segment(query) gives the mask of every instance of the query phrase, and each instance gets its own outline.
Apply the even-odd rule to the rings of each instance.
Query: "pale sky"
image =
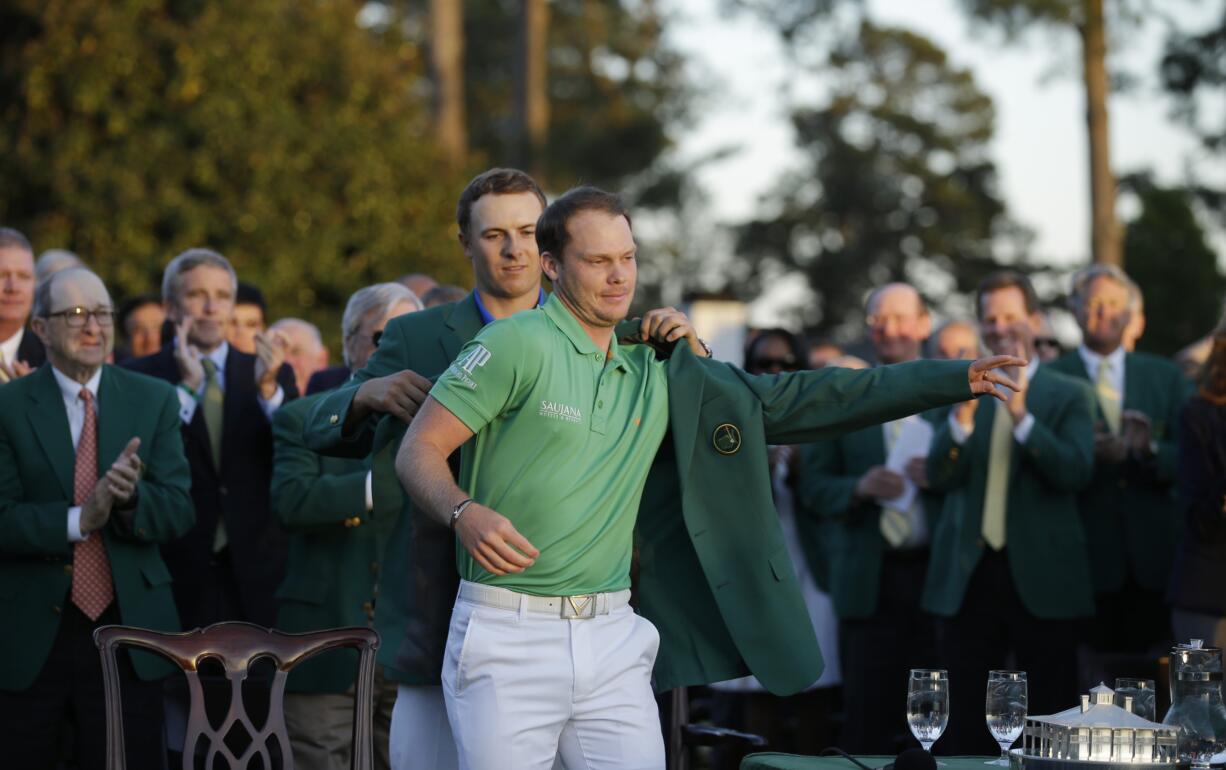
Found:
[[[1034,230],[1033,256],[1061,265],[1088,260],[1088,169],[1078,44],[1073,34],[1037,33],[1022,43],[1007,45],[996,30],[973,27],[954,0],[867,0],[873,19],[880,24],[892,24],[916,30],[940,43],[955,65],[972,69],[978,83],[994,100],[998,120],[993,155],[999,170],[1002,194],[1013,217]],[[673,42],[692,59],[694,71],[715,92],[703,100],[697,123],[678,137],[681,158],[695,158],[729,144],[741,146],[735,155],[705,168],[698,179],[711,197],[715,219],[728,225],[753,217],[758,199],[789,164],[794,144],[780,90],[791,74],[775,33],[748,13],[728,13],[725,0],[669,0],[665,7],[677,10],[677,23],[671,24]],[[1127,67],[1143,79],[1134,93],[1113,96],[1109,102],[1113,166],[1117,173],[1150,168],[1161,182],[1174,183],[1184,180],[1190,162],[1217,184],[1226,184],[1226,158],[1206,159],[1191,135],[1168,118],[1170,102],[1159,90],[1155,69],[1166,33],[1162,23],[1155,20],[1129,39]],[[1167,0],[1187,29],[1204,29],[1221,14],[1221,0]],[[1226,243],[1219,233],[1214,239],[1220,259],[1226,259]]]

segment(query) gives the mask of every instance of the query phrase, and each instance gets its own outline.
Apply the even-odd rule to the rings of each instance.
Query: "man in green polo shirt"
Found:
[[[440,378],[410,426],[397,458],[397,473],[422,512],[456,529],[462,583],[452,617],[442,675],[444,694],[462,768],[547,768],[559,754],[567,768],[661,768],[665,757],[650,681],[660,638],[655,626],[629,609],[629,572],[635,519],[651,465],[668,429],[670,371],[649,345],[619,343],[613,329],[627,314],[636,281],[635,246],[628,216],[617,197],[590,187],[566,192],[545,210],[535,230],[544,269],[556,291],[543,308],[487,325]],[[825,376],[788,381],[768,398],[777,413],[817,426],[816,412],[834,413],[848,392],[864,392],[861,373]],[[919,377],[910,390],[923,390],[921,380],[942,379],[931,398],[949,403],[1010,382],[990,369],[1021,360],[1002,357],[966,367],[928,364],[934,377]],[[683,314],[666,309],[646,314],[637,337],[663,347],[684,339],[671,361],[706,353]],[[716,426],[714,452],[736,457],[741,445],[740,429],[730,423]],[[475,435],[475,443],[463,453],[459,487],[450,474],[445,458]],[[883,416],[921,401],[895,392],[892,406],[874,407]],[[772,581],[786,588],[789,574],[776,574]],[[722,368],[718,376],[740,380],[736,372]]]

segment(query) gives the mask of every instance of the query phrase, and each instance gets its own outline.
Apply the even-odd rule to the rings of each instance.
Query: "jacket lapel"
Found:
[[[688,366],[681,362],[688,357],[693,357],[687,350],[681,353],[682,346],[678,346],[678,350],[668,361],[668,380],[670,427],[673,437],[679,478],[684,492],[698,437],[698,424],[702,401],[705,377],[700,372],[701,362],[693,361]]]
[[[462,346],[475,337],[484,324],[472,293],[454,304],[444,323],[446,331],[438,337],[445,359],[449,364],[455,360]]]
[[[38,378],[36,386],[29,388],[31,403],[28,418],[36,438],[42,447],[67,499],[74,502],[74,481],[75,457],[67,416],[61,392],[52,371],[51,365],[47,363],[29,377]]]
[[[125,435],[125,426],[131,426],[132,422],[129,417],[131,407],[128,397],[116,383],[113,369],[108,365],[104,365],[99,386],[98,408],[98,473],[100,477],[109,469],[133,435]]]

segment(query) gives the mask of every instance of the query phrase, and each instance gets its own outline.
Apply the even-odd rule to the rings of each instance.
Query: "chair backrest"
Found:
[[[284,717],[283,702],[286,677],[294,666],[319,653],[336,648],[356,648],[360,654],[356,690],[352,761],[353,770],[373,770],[372,697],[376,650],[380,644],[377,632],[366,628],[342,628],[292,635],[244,622],[226,622],[184,633],[167,633],[125,626],[102,626],[93,633],[103,667],[107,720],[107,770],[125,770],[120,684],[116,654],[120,645],[141,648],[170,658],[185,673],[191,700],[183,754],[184,770],[191,769],[199,742],[203,739],[207,746],[206,768],[213,768],[216,757],[222,758],[233,770],[245,770],[253,756],[261,756],[265,770],[274,768],[269,744],[275,740],[284,770],[294,768]],[[261,730],[256,728],[244,705],[242,684],[256,659],[270,659],[275,667],[267,718]],[[210,659],[220,662],[230,686],[230,705],[219,727],[210,725],[199,675],[200,662]],[[238,757],[224,739],[237,724],[246,730],[252,741]]]

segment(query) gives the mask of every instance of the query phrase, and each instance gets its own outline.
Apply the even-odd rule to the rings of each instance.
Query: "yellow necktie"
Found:
[[[219,475],[221,468],[222,433],[224,421],[224,395],[221,388],[215,363],[205,356],[201,362],[205,371],[206,381],[201,407],[209,439],[212,458]],[[228,539],[224,524],[224,510],[219,514],[212,552],[217,553],[224,549],[228,543]]]
[[[1122,403],[1121,394],[1112,384],[1109,378],[1109,366],[1106,358],[1101,358],[1099,364],[1096,379],[1096,393],[1107,424],[1112,433],[1118,435],[1120,431],[1122,416]]]
[[[985,541],[995,550],[999,550],[1005,546],[1006,516],[1010,461],[1013,439],[1013,422],[1006,407],[1001,404],[994,404],[994,415],[990,440],[990,454],[983,509],[982,533]]]
[[[10,379],[6,373],[4,372],[3,368],[0,368],[0,384],[7,383]],[[0,351],[0,365],[4,364],[6,360],[3,351]]]
[[[883,537],[891,548],[897,548],[907,541],[911,534],[912,528],[909,520],[905,513],[894,508],[883,506],[879,519],[879,528]],[[888,455],[897,441],[902,429],[902,420],[896,420],[886,424],[886,435],[888,439],[886,449]]]

